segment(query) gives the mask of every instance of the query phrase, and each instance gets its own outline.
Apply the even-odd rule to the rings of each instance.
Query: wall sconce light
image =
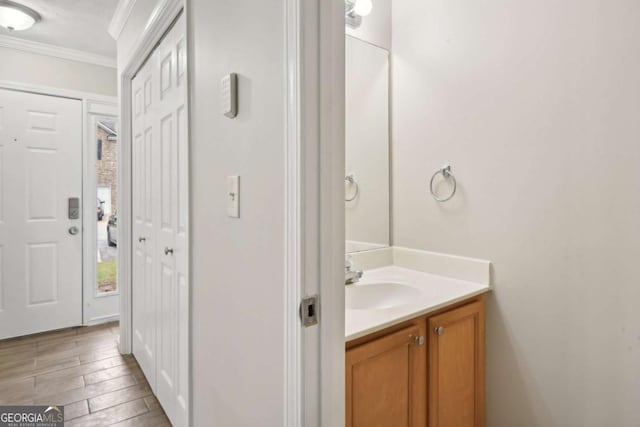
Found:
[[[357,28],[361,25],[362,21],[362,17],[368,16],[371,12],[373,7],[372,0],[345,0],[345,19],[346,25],[352,28]]]

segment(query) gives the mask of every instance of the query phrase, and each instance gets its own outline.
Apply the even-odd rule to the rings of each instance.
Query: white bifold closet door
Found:
[[[188,135],[185,18],[181,15],[133,79],[132,85],[133,143],[132,147],[133,247],[132,313],[133,333],[133,352],[157,397],[174,426],[186,426],[188,422],[188,347],[189,295],[188,290]]]

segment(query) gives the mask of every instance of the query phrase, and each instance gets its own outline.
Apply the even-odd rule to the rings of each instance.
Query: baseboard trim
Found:
[[[113,314],[109,315],[94,317],[90,319],[86,322],[84,326],[93,326],[101,324],[115,321],[119,321],[120,315],[118,314]]]

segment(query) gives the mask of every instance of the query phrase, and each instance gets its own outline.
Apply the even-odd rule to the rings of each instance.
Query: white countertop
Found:
[[[451,278],[418,271],[396,266],[386,266],[365,271],[363,278],[355,284],[345,286],[350,287],[358,287],[381,283],[395,283],[407,286],[415,289],[408,303],[387,308],[369,309],[346,309],[345,330],[346,342],[437,310],[460,301],[488,292],[490,288],[489,284],[478,283]]]

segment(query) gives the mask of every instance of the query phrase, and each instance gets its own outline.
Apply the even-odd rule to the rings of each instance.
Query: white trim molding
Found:
[[[285,358],[284,363],[285,383],[285,427],[296,427],[304,425],[302,393],[303,387],[303,349],[302,330],[298,310],[303,290],[303,273],[304,269],[302,248],[304,232],[302,220],[303,216],[302,181],[302,142],[300,108],[300,16],[301,0],[286,0],[286,31],[285,48],[286,86],[287,90],[285,120],[285,242]]]
[[[101,55],[54,45],[27,40],[5,35],[0,35],[0,47],[10,48],[27,52],[81,62],[112,68],[116,68],[116,58]]]
[[[286,128],[286,266],[286,333],[285,338],[286,366],[286,426],[322,427],[344,425],[345,409],[344,344],[345,340],[344,273],[344,152],[344,0],[286,0],[286,67],[287,83]],[[319,324],[301,329],[297,312],[301,296],[319,295]]]
[[[85,322],[85,326],[92,326],[110,322],[118,321],[119,320],[119,316],[120,315],[117,314],[113,315],[109,315],[92,318],[89,322]]]
[[[79,91],[68,89],[58,88],[41,85],[9,81],[4,80],[0,80],[0,87],[13,90],[39,94],[43,94],[60,97],[82,100],[86,101],[86,108],[88,113],[95,114],[108,114],[117,103],[117,98],[106,95],[96,94],[88,92]]]
[[[318,64],[317,97],[319,129],[318,133],[319,177],[319,226],[320,234],[318,243],[319,257],[319,272],[321,301],[320,314],[322,321],[320,331],[320,388],[321,426],[343,425],[345,418],[345,306],[344,277],[345,214],[344,201],[345,147],[345,26],[344,4],[343,0],[319,0],[319,21],[317,51]]]
[[[117,5],[114,14],[110,23],[108,27],[108,32],[113,38],[117,40],[125,26],[132,11],[136,3],[136,0],[120,0]]]

